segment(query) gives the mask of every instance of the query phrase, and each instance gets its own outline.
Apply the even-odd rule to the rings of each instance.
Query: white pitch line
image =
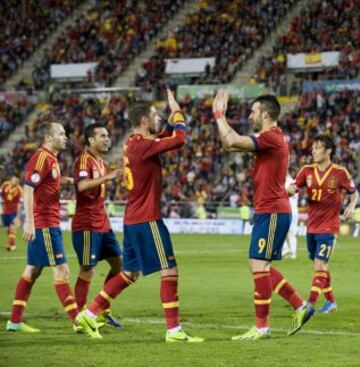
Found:
[[[252,326],[246,325],[238,325],[216,324],[204,324],[188,322],[183,322],[182,324],[192,327],[199,328],[212,329],[223,328],[221,329],[240,330],[248,330]],[[349,336],[360,337],[360,333],[337,331],[306,330],[302,329],[301,333],[305,334],[316,335],[341,336]],[[165,319],[159,319],[145,318],[141,319],[133,318],[124,318],[120,320],[126,323],[146,324],[161,325],[165,324]],[[276,328],[271,328],[271,331],[282,333],[287,333],[288,329]],[[9,316],[11,312],[0,312],[0,316]],[[36,315],[27,314],[28,317],[34,316]],[[38,318],[41,315],[37,315]]]
[[[251,326],[239,325],[214,324],[204,324],[187,322],[183,322],[183,324],[188,326],[201,328],[212,329],[221,328],[225,329],[240,330],[247,330],[251,328]],[[331,331],[309,330],[304,330],[304,329],[300,332],[306,334],[320,335],[324,335],[347,336],[355,336],[360,337],[360,333],[345,332],[339,331]],[[132,323],[137,323],[158,324],[163,324],[166,322],[160,319],[143,319],[125,318],[121,321]],[[275,328],[271,328],[271,331],[287,333],[288,329]]]

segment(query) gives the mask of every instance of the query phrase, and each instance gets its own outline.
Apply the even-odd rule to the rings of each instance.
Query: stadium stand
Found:
[[[339,67],[309,73],[304,72],[296,74],[300,81],[294,84],[295,89],[291,94],[298,92],[297,87],[302,80],[327,79],[351,79],[356,77],[360,70],[360,29],[359,2],[355,1],[336,0],[312,1],[311,6],[305,7],[301,15],[294,17],[290,23],[288,32],[279,39],[270,56],[261,57],[256,78],[257,82],[265,83],[279,94],[286,83],[286,72],[287,54],[306,53],[316,53],[326,51],[337,51],[341,52]]]
[[[262,43],[269,32],[287,12],[294,2],[293,0],[279,1],[266,1],[259,6],[258,2],[250,1],[234,1],[226,0],[221,2],[209,0],[200,2],[198,10],[190,16],[185,25],[175,33],[170,34],[159,42],[156,54],[144,63],[136,78],[136,85],[148,90],[155,88],[161,89],[165,82],[165,59],[172,58],[185,58],[216,57],[215,65],[212,69],[208,67],[203,75],[192,78],[191,82],[196,84],[213,83],[224,83],[229,82],[239,68],[252,54],[257,47]]]
[[[12,0],[8,0],[0,3],[0,25],[1,29],[0,40],[0,88],[7,78],[9,78],[22,64],[25,60],[29,58],[32,54],[46,39],[54,30],[81,2],[81,0],[68,1],[54,0],[39,1],[39,0],[24,1]]]
[[[159,30],[171,17],[181,4],[183,0],[157,0],[150,2],[131,2],[124,0],[108,0],[95,3],[92,8],[76,20],[75,24],[67,28],[63,34],[59,36],[49,50],[45,51],[42,61],[34,68],[31,81],[22,81],[20,87],[29,87],[29,83],[36,89],[41,89],[47,84],[50,78],[50,64],[58,64],[92,62],[98,62],[94,75],[89,72],[86,83],[106,86],[111,85],[114,81],[145,46],[149,40],[155,36]]]

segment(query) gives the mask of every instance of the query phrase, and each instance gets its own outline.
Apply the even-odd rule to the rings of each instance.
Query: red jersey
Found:
[[[291,209],[287,193],[286,194],[285,185],[288,165],[289,151],[288,145],[282,131],[279,127],[274,127],[262,132],[258,136],[253,137],[256,147],[256,153],[254,171],[254,190],[255,214],[264,213],[291,213]]]
[[[180,148],[184,145],[186,140],[184,123],[177,123],[171,136],[165,136],[169,134],[163,133],[154,138],[146,138],[139,134],[132,134],[124,146],[125,181],[125,185],[128,191],[127,202],[124,219],[124,224],[133,224],[145,222],[154,221],[161,219],[161,214],[160,201],[162,185],[162,171],[160,158],[160,154],[164,152]]]
[[[108,232],[111,228],[108,216],[105,209],[106,191],[106,184],[104,183],[94,188],[80,192],[77,187],[78,182],[83,179],[95,179],[106,176],[107,172],[107,166],[105,162],[88,151],[83,151],[76,159],[74,167],[74,178],[76,190],[76,211],[72,221],[72,231],[81,231],[86,230],[96,232]]]
[[[21,199],[22,195],[22,189],[20,185],[12,185],[11,181],[5,181],[2,185],[0,189],[0,193],[3,200],[3,214],[17,213],[18,207],[18,205]]]
[[[325,171],[320,171],[317,164],[310,164],[303,167],[297,175],[295,184],[298,189],[305,187],[307,188],[309,207],[307,227],[308,233],[322,234],[327,233],[333,234],[338,233],[340,225],[339,213],[342,200],[341,193],[343,189],[350,194],[354,193],[356,189],[351,177],[346,168],[332,163]]]
[[[34,188],[34,205],[33,209],[34,215],[35,228],[60,227],[60,184],[61,176],[57,158],[54,154],[45,148],[43,147],[35,152],[27,163],[25,173],[25,184]]]

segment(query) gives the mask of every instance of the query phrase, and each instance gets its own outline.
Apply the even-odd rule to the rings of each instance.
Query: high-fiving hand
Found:
[[[223,89],[219,89],[217,93],[215,98],[213,102],[212,109],[214,114],[220,113],[223,115],[225,115],[227,110],[227,106],[229,98],[229,93]]]
[[[175,99],[174,95],[170,89],[168,87],[166,90],[167,93],[168,103],[171,113],[172,114],[177,111],[179,111],[181,110],[179,105],[177,101]]]

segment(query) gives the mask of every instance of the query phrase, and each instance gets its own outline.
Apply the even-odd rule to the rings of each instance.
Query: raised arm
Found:
[[[256,150],[256,146],[255,142],[253,138],[249,136],[240,135],[233,129],[229,125],[225,116],[229,97],[229,94],[224,90],[220,89],[217,94],[213,102],[213,111],[218,127],[221,142],[225,150],[230,151],[251,152]]]

